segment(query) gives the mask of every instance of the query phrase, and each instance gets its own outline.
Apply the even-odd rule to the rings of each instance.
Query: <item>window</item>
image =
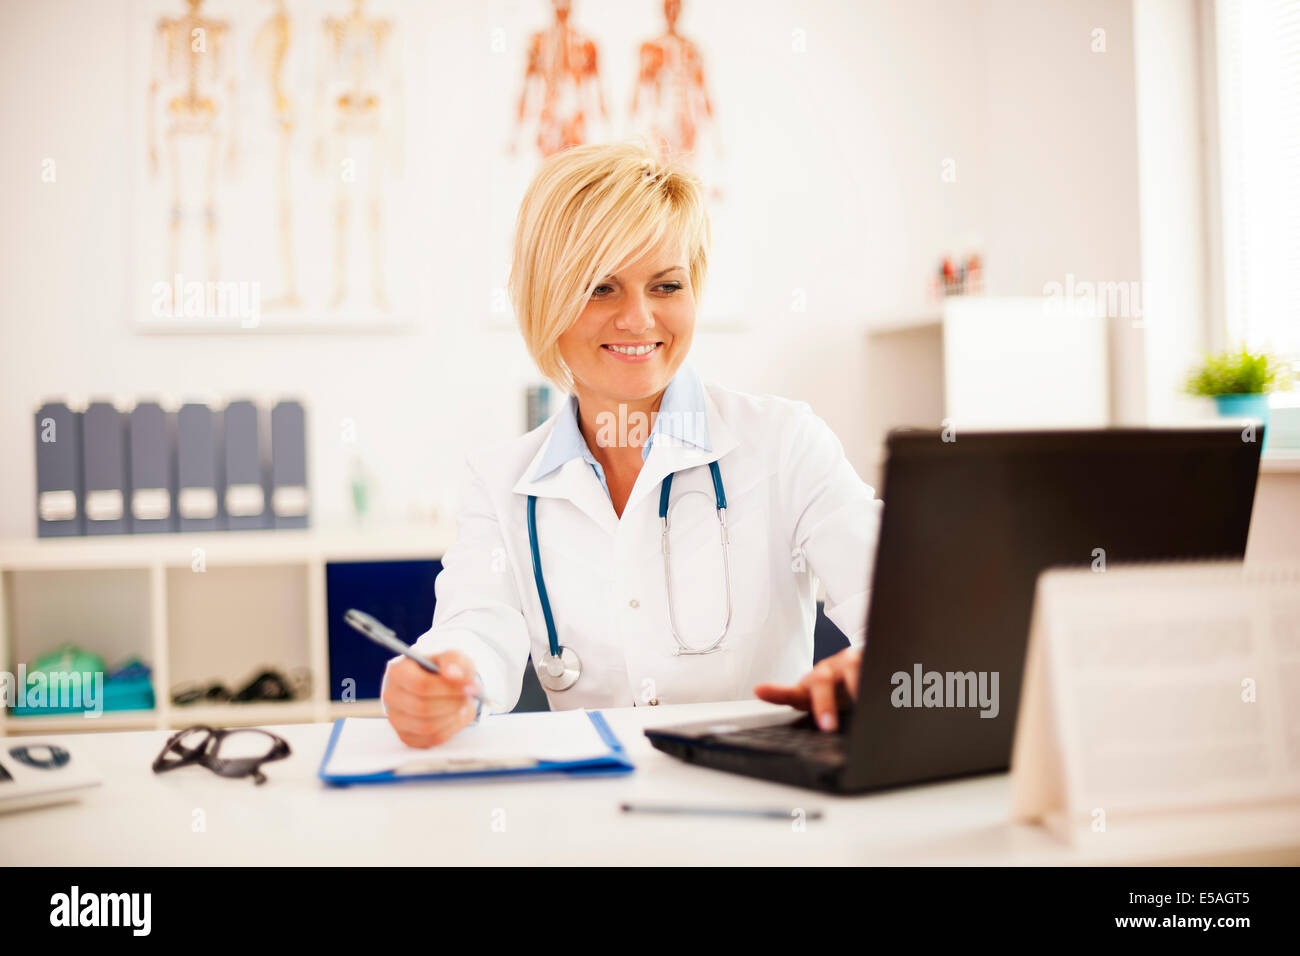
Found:
[[[1218,109],[1221,151],[1225,314],[1228,343],[1244,342],[1253,348],[1267,347],[1300,359],[1300,0],[1217,0]]]

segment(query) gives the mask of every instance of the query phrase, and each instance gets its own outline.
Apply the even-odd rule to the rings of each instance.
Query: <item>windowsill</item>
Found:
[[[1288,448],[1290,449],[1268,449],[1263,453],[1260,463],[1260,473],[1291,473],[1300,474],[1300,449]]]

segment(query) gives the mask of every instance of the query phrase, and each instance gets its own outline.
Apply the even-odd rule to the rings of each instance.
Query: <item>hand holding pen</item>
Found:
[[[466,726],[474,723],[482,707],[483,691],[475,681],[476,669],[472,661],[460,651],[447,651],[425,658],[417,654],[391,631],[372,617],[354,609],[344,615],[347,623],[373,641],[404,658],[388,665],[383,685],[382,696],[388,720],[404,744],[418,748],[428,748],[445,742]]]

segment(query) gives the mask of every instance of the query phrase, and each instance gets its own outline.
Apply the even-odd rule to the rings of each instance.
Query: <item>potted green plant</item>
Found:
[[[1202,364],[1192,371],[1184,389],[1192,395],[1212,397],[1220,416],[1257,419],[1265,425],[1264,443],[1266,447],[1269,410],[1268,393],[1288,388],[1291,383],[1290,367],[1276,356],[1264,351],[1253,353],[1244,345],[1237,349],[1206,356]]]

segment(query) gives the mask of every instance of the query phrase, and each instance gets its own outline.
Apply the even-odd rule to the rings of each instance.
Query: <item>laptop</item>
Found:
[[[836,732],[819,732],[808,715],[774,714],[645,730],[655,748],[692,763],[823,791],[853,793],[1002,770],[1009,766],[1036,578],[1045,567],[1080,565],[1102,571],[1108,564],[1152,560],[1244,557],[1258,471],[1262,431],[1246,442],[1237,427],[962,433],[948,442],[940,431],[894,430],[886,437],[882,511],[857,699]]]

